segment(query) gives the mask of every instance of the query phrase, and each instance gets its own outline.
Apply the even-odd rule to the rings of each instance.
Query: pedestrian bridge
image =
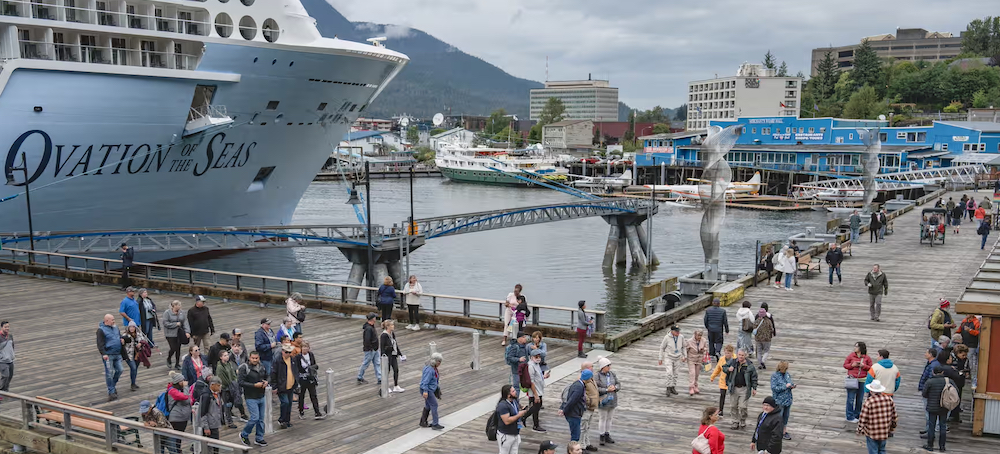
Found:
[[[936,184],[947,182],[970,184],[976,183],[976,175],[990,173],[983,164],[969,165],[908,171],[875,175],[878,190],[893,190],[910,189],[927,184]],[[850,190],[863,190],[862,182],[863,178],[835,178],[812,182],[802,185],[811,187]]]

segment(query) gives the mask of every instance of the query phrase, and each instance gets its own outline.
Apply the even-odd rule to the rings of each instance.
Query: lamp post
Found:
[[[413,179],[414,181],[414,164],[411,163],[410,167],[409,178],[410,213],[407,229],[407,243],[405,261],[407,283],[410,275],[410,256],[411,235],[415,233],[414,216]]]
[[[364,170],[365,168],[365,198],[366,208],[367,252],[367,257],[366,280],[368,287],[374,287],[373,264],[373,255],[372,234],[371,213],[370,170],[370,161],[365,161]],[[369,289],[369,301],[372,301],[371,292]]]
[[[29,234],[30,251],[34,251],[34,247],[33,224],[30,201],[30,189],[26,156],[26,152],[21,152],[21,167],[11,167],[10,169],[11,173],[6,174],[6,185],[16,186],[12,171],[22,171],[24,176],[24,182],[26,199]],[[28,258],[29,264],[33,264],[33,254],[29,253]]]

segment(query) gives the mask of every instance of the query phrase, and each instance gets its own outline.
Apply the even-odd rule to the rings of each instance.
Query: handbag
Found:
[[[692,440],[691,445],[694,450],[701,454],[711,454],[711,448],[708,440],[704,434],[714,426],[709,426],[706,430],[700,433],[696,438]]]
[[[844,380],[844,385],[845,389],[852,390],[859,389],[860,384],[859,383],[859,379],[851,376],[847,376]]]

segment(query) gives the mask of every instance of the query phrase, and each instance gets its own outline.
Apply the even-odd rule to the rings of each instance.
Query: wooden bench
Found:
[[[846,255],[852,255],[851,250],[852,244],[850,240],[847,240],[840,244],[840,248],[842,252]]]
[[[60,409],[54,407],[50,408],[39,405],[34,405],[35,423],[43,423],[61,428],[65,427],[64,415]],[[100,438],[104,438],[105,430],[105,422],[77,415],[71,415],[71,426],[79,431],[92,433]],[[142,448],[138,429],[119,425],[117,429],[118,433],[118,441],[122,443],[131,444],[126,438],[134,434],[136,447]],[[37,400],[45,401],[95,413],[113,416],[112,412],[93,408],[80,406],[48,398],[37,396]],[[128,419],[137,421],[137,426],[142,425],[137,417],[126,417]]]
[[[810,277],[810,271],[816,270],[814,271],[820,272],[821,264],[818,258],[813,262],[813,257],[809,254],[801,254],[798,259],[798,270],[805,272],[805,277],[808,278]]]

